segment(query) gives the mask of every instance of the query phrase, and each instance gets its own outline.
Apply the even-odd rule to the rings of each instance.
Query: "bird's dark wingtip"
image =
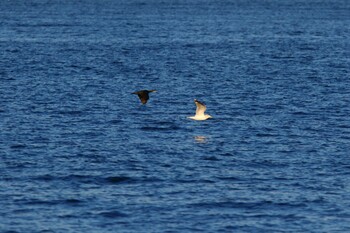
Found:
[[[195,98],[194,102],[200,104],[200,105],[204,105],[205,107],[205,103],[202,102],[196,99]]]

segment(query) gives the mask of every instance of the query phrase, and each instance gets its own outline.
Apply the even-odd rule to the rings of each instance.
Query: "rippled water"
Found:
[[[59,1],[32,0],[28,1],[1,1],[0,6],[0,85],[0,170],[0,232],[263,232],[350,232],[350,81],[349,77],[350,37],[350,2],[345,0],[323,1],[276,1],[210,1],[105,0]],[[199,122],[186,119],[195,112],[194,97],[205,102],[213,119]],[[143,89],[157,89],[144,107],[132,92]]]

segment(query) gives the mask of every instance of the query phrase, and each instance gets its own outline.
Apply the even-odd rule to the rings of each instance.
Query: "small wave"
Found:
[[[60,203],[60,201],[54,200],[43,200],[37,199],[33,199],[31,200],[23,201],[23,204],[30,205],[44,205],[51,206],[56,205]]]
[[[295,31],[291,31],[287,33],[292,36],[297,36],[301,35],[305,33],[304,31],[296,30]]]
[[[167,128],[157,127],[141,127],[140,129],[144,131],[154,131],[169,130]]]
[[[99,184],[103,183],[112,184],[118,184],[134,182],[138,181],[138,180],[138,179],[126,176],[114,176],[104,177],[96,176],[82,175],[78,175],[74,174],[65,176],[55,176],[48,174],[47,174],[31,178],[34,180],[47,182],[58,181],[62,181],[75,182],[89,184]],[[151,178],[147,178],[145,179],[140,179],[139,181],[142,182],[153,182],[157,179]]]
[[[9,147],[12,149],[23,149],[27,147],[25,144],[14,144]]]
[[[176,130],[180,128],[176,126],[164,127],[156,127],[147,126],[139,128],[144,131],[163,131],[172,130]]]
[[[111,211],[101,212],[98,214],[100,215],[107,218],[112,218],[127,217],[127,214],[125,214],[119,211],[113,210],[115,211]]]
[[[277,135],[266,133],[257,133],[256,136],[259,137],[273,137]]]
[[[111,177],[108,177],[104,179],[109,183],[115,184],[119,183],[123,183],[132,181],[133,179],[129,177],[125,176],[115,176]]]
[[[68,199],[64,200],[64,203],[69,204],[74,204],[72,205],[82,203],[83,201],[76,199]]]
[[[72,24],[58,23],[39,23],[33,24],[29,23],[25,24],[21,23],[19,23],[15,26],[22,27],[72,27],[77,25]]]
[[[55,231],[51,230],[42,230],[38,233],[55,233]]]
[[[59,111],[58,114],[63,115],[79,115],[83,114],[83,111],[76,111],[72,110],[74,111]]]
[[[219,159],[215,156],[207,156],[203,158],[203,160],[212,161],[220,161],[220,159]]]
[[[116,120],[112,120],[108,122],[113,125],[118,124],[119,124],[123,121],[122,120],[118,120],[114,119]]]
[[[79,175],[71,174],[73,175],[61,176],[56,176],[48,174],[43,175],[37,176],[32,178],[33,180],[49,182],[54,181],[66,181],[73,182],[90,183],[98,183],[98,180],[99,178],[95,176]]]
[[[140,128],[141,130],[146,131],[160,131],[173,130],[177,130],[181,128],[173,122],[171,121],[152,121],[147,124],[147,125]]]
[[[300,47],[299,49],[302,51],[314,51],[318,50],[318,48],[310,47],[306,47],[308,46],[304,47]]]
[[[50,200],[43,200],[37,199],[25,200],[24,199],[23,204],[30,205],[46,205],[50,206],[57,205],[76,205],[84,202],[78,199],[70,198],[72,199],[68,199]]]
[[[182,183],[186,184],[187,183],[202,184],[215,183],[215,181],[206,179],[197,180],[193,179],[178,179],[174,182],[178,183]]]
[[[281,56],[277,55],[272,55],[271,58],[277,60],[290,60],[296,58],[292,56],[287,56],[279,55]]]
[[[33,178],[34,180],[43,181],[51,181],[55,179],[55,177],[51,175],[47,174],[39,176]]]
[[[204,208],[242,208],[246,209],[247,208],[251,209],[260,208],[258,209],[265,208],[269,208],[269,209],[274,207],[278,208],[287,207],[285,208],[294,207],[298,208],[300,207],[304,207],[307,205],[304,203],[297,203],[277,202],[268,201],[256,202],[242,202],[228,201],[225,201],[221,202],[203,202],[190,204],[190,206]]]
[[[115,184],[132,183],[136,183],[134,182],[143,183],[147,183],[160,182],[164,180],[154,177],[146,177],[138,178],[123,176],[114,176],[110,177],[104,178],[104,181],[110,184]]]
[[[240,178],[235,177],[231,176],[232,177],[218,177],[219,180],[232,181],[242,181],[242,179]]]
[[[306,115],[309,113],[302,111],[297,111],[295,112],[291,113],[294,115]]]

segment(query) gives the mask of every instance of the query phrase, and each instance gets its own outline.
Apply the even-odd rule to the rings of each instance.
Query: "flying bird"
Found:
[[[142,103],[142,104],[146,104],[149,98],[149,93],[154,92],[156,92],[156,90],[141,90],[139,91],[131,93],[134,94],[138,95],[139,98]]]
[[[199,101],[195,99],[194,100],[194,101],[196,105],[197,109],[196,107],[196,112],[195,116],[187,117],[194,120],[208,120],[206,119],[211,118],[213,117],[207,114],[204,114],[204,113],[206,110],[206,105]]]

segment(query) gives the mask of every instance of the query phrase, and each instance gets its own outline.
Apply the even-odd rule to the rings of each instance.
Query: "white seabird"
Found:
[[[197,109],[196,107],[196,112],[195,116],[193,116],[187,117],[194,120],[208,120],[206,119],[211,118],[213,117],[207,114],[204,114],[205,110],[206,112],[206,108],[205,104],[204,104],[199,101],[195,99],[194,102],[195,102]]]

